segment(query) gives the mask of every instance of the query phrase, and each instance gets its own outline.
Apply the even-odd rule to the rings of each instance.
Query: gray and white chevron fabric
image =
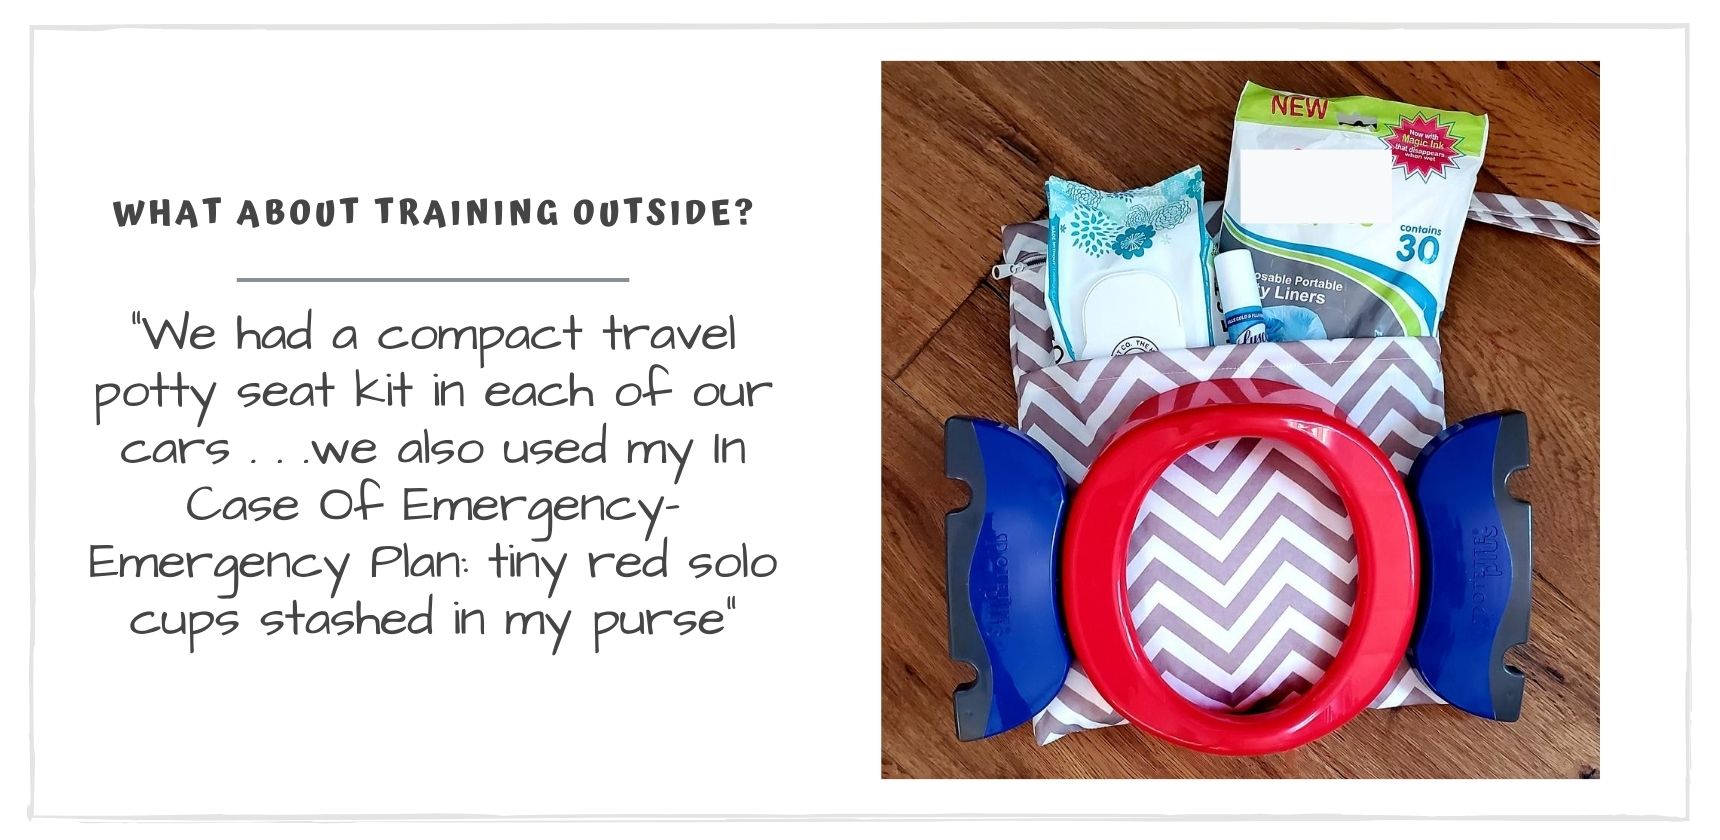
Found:
[[[1477,192],[1472,195],[1467,215],[1469,219],[1575,244],[1596,245],[1600,243],[1600,221],[1585,212],[1554,202],[1507,195]]]
[[[1354,602],[1356,566],[1351,527],[1341,502],[1315,466],[1289,446],[1257,440],[1229,440],[1191,452],[1166,471],[1140,512],[1132,540],[1126,581],[1142,646],[1165,680],[1190,701],[1210,708],[1243,711],[1267,708],[1304,691],[1325,672],[1342,642]],[[1018,428],[1049,449],[1071,481],[1078,482],[1112,433],[1140,403],[1183,385],[1222,379],[1265,379],[1292,384],[1322,397],[1372,438],[1404,472],[1424,444],[1443,427],[1443,394],[1437,342],[1433,339],[1384,338],[1236,345],[1131,355],[1059,364],[1052,359],[1042,271],[1033,266],[1012,273],[1011,344],[1018,397]],[[1034,721],[1035,736],[1044,744],[1073,731],[1122,723],[1076,665],[1056,699]],[[1374,703],[1375,708],[1440,701],[1406,663]],[[1034,246],[1034,224],[1005,228],[1005,262],[1019,264]],[[1208,401],[1196,391],[1194,405]]]

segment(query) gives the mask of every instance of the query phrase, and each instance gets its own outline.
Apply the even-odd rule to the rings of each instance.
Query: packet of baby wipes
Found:
[[[1247,248],[1252,253],[1269,341],[1357,337],[1435,335],[1450,281],[1451,269],[1484,153],[1489,128],[1487,116],[1429,108],[1363,96],[1325,99],[1277,91],[1249,82],[1242,93],[1236,116],[1219,251]],[[1378,161],[1379,177],[1389,180],[1389,221],[1369,223],[1249,218],[1265,202],[1243,203],[1252,182],[1259,191],[1282,189],[1285,180],[1265,171],[1267,160],[1255,150],[1290,150],[1314,162],[1325,151],[1345,151]],[[1333,195],[1319,190],[1348,189],[1306,174],[1302,183],[1290,180],[1290,189],[1306,191],[1309,205],[1330,206]],[[1251,183],[1249,166],[1262,170]]]
[[[1057,358],[1076,360],[1213,344],[1214,309],[1209,259],[1211,240],[1201,218],[1204,190],[1201,170],[1197,166],[1152,186],[1111,193],[1053,176],[1045,185],[1050,216],[1047,261],[1047,292]]]

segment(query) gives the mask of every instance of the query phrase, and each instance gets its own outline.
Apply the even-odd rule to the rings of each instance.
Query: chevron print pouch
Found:
[[[1142,645],[1166,681],[1191,702],[1210,708],[1246,711],[1268,708],[1306,690],[1329,666],[1348,627],[1357,565],[1350,524],[1335,493],[1310,461],[1290,447],[1258,440],[1231,440],[1190,452],[1169,469],[1144,504],[1132,540],[1127,582]],[[1005,227],[1005,266],[1011,267],[1011,344],[1020,430],[1050,449],[1070,481],[1078,483],[1110,435],[1141,402],[1182,385],[1224,378],[1260,378],[1291,383],[1328,399],[1407,472],[1416,454],[1444,425],[1439,347],[1433,338],[1371,338],[1221,346],[1056,363],[1042,275],[1034,253],[1044,253],[1045,225],[1032,223]],[[1124,723],[1099,695],[1076,663],[1055,700],[1034,719],[1035,738],[1044,745],[1070,732]],[[1406,662],[1372,706],[1377,708],[1439,701]]]

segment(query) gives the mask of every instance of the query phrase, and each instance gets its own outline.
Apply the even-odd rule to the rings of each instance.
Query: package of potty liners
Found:
[[[1069,361],[1214,344],[1214,305],[1210,270],[1211,239],[1201,219],[1204,190],[1201,170],[1197,166],[1152,186],[1111,193],[1053,176],[1046,184],[1049,219],[1047,271],[1055,359]]]
[[[1362,96],[1322,99],[1274,90],[1249,82],[1237,108],[1219,251],[1245,248],[1252,252],[1269,341],[1386,336],[1434,336],[1444,305],[1454,259],[1486,145],[1489,120],[1483,115],[1435,109]],[[1249,182],[1243,158],[1248,150],[1382,150],[1390,151],[1391,224],[1333,223],[1255,223],[1241,216],[1242,199]]]

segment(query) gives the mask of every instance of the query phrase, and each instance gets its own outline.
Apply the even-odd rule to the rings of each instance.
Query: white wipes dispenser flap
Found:
[[[1082,315],[1085,342],[1079,358],[1093,358],[1186,347],[1186,339],[1179,302],[1174,291],[1165,280],[1154,274],[1141,271],[1120,271],[1105,275],[1096,281],[1085,299]]]

